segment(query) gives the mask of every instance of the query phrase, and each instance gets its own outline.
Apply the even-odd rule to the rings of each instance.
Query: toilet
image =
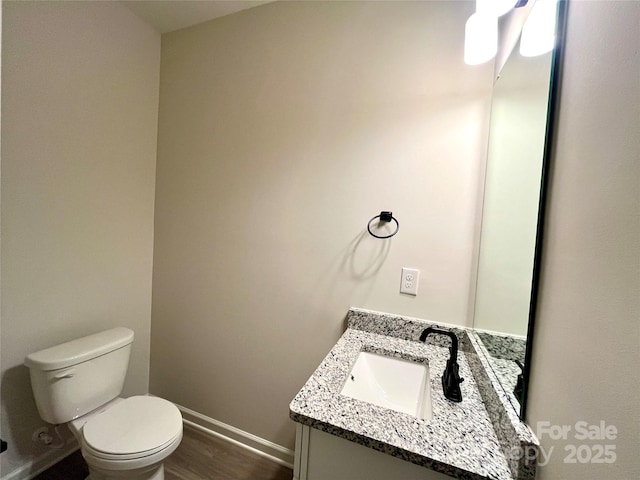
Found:
[[[82,454],[89,467],[89,480],[164,480],[163,460],[177,448],[181,441],[183,424],[180,412],[176,406],[167,400],[151,396],[120,397],[125,380],[134,332],[128,328],[117,327],[30,354],[25,358],[25,365],[29,368],[32,388],[38,411],[42,419],[54,425],[66,424],[79,442]]]

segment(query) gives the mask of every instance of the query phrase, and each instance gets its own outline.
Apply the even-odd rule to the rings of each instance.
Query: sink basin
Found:
[[[406,413],[422,420],[430,420],[432,412],[429,376],[429,370],[427,365],[406,360],[363,351],[359,353],[355,363],[342,389],[340,394],[396,411]]]

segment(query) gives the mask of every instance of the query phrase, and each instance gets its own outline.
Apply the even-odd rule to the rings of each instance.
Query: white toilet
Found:
[[[28,355],[24,364],[29,367],[32,387],[38,411],[42,419],[52,424],[67,424],[81,445],[82,454],[89,466],[90,480],[164,480],[163,460],[178,447],[182,438],[182,417],[176,406],[161,398],[146,396],[136,396],[125,399],[118,397],[122,391],[126,374],[134,335],[129,328],[118,327],[59,345]]]

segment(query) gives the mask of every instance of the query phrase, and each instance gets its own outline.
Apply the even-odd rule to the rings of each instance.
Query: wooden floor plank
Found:
[[[257,454],[222,439],[210,436],[190,428],[185,428],[183,440],[175,452],[165,460],[165,480],[292,480],[293,476],[292,470]],[[79,451],[63,460],[38,476],[33,480],[84,480],[88,474],[86,465]]]
[[[84,480],[89,474],[87,466],[79,450],[78,450],[44,472],[35,477],[34,480]]]
[[[290,480],[294,477],[292,470],[250,451],[232,444],[224,440],[209,436],[192,429],[185,429],[185,434],[181,445],[165,464],[165,480]]]

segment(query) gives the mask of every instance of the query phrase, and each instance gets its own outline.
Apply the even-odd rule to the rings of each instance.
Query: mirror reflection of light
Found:
[[[498,43],[498,19],[494,16],[475,13],[467,21],[465,27],[465,37],[464,60],[466,64],[472,65],[476,65],[484,63],[490,60],[496,55]]]
[[[520,54],[524,56],[531,57],[541,55],[552,50],[555,44],[556,14],[556,8],[557,0],[537,0],[523,27],[520,45]]]
[[[514,7],[518,0],[476,0],[476,12],[479,13],[496,17],[500,17],[508,12]]]

